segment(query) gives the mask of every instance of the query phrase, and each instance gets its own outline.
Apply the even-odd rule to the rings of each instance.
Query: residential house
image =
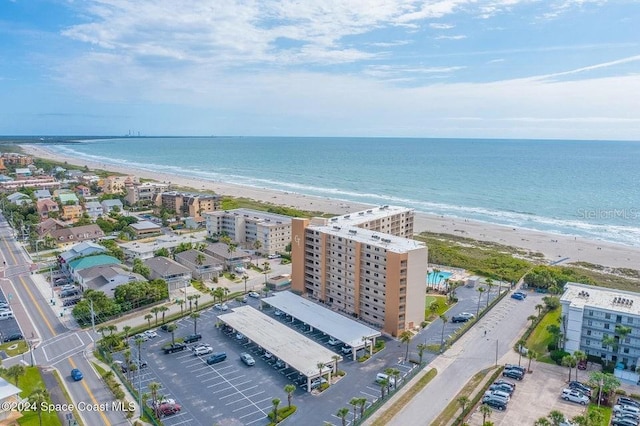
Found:
[[[71,181],[79,181],[84,172],[80,170],[74,169],[70,170],[68,170],[65,174],[67,178]]]
[[[90,173],[84,173],[79,177],[79,181],[83,182],[86,184],[91,184],[96,183],[96,184],[100,181],[100,177],[94,174]]]
[[[19,406],[22,400],[19,396],[21,389],[15,386],[4,379],[0,377],[0,424],[7,425],[18,424],[17,420],[22,416],[21,412],[13,407]]]
[[[7,196],[7,200],[12,203],[16,205],[27,205],[32,203],[32,202],[31,198],[27,195],[20,192],[16,192]]]
[[[90,188],[84,185],[77,185],[75,189],[76,189],[76,194],[79,196],[77,197],[85,198],[91,196],[91,193]]]
[[[251,254],[244,250],[237,248],[232,252],[229,251],[229,247],[223,243],[215,243],[207,245],[204,252],[216,259],[223,264],[226,270],[237,272],[236,268],[246,268],[251,262]]]
[[[54,192],[62,205],[69,205],[73,204],[75,205],[79,204],[79,200],[75,193],[71,192],[66,192],[66,190],[59,190],[61,191],[56,191]]]
[[[96,266],[109,265],[120,265],[121,263],[117,258],[104,254],[90,256],[77,258],[67,263],[67,270],[76,282],[80,282],[81,280],[80,272],[85,269],[91,268]]]
[[[121,212],[123,211],[123,204],[121,200],[117,199],[109,199],[101,202],[104,214],[107,215],[112,211],[117,208],[118,211]]]
[[[100,202],[94,201],[89,201],[84,204],[85,211],[91,219],[95,220],[97,218],[103,215],[103,208]]]
[[[142,275],[128,271],[119,266],[108,264],[110,265],[98,265],[80,270],[77,275],[79,284],[83,291],[89,289],[101,291],[110,297],[114,297],[114,290],[119,286],[131,282],[136,282],[147,281]]]
[[[221,203],[221,197],[214,195],[210,195],[186,193],[173,191],[161,193],[156,205],[161,205],[170,211],[175,211],[177,214],[189,216],[199,219],[203,212],[219,210]]]
[[[96,224],[91,224],[77,227],[59,229],[50,231],[47,233],[62,247],[85,241],[94,241],[104,237],[104,233]]]
[[[249,249],[254,249],[260,253],[273,254],[285,251],[286,247],[291,241],[291,217],[272,213],[242,208],[228,211],[219,211],[207,212],[203,214],[206,220],[207,233],[210,238],[216,238],[222,235],[226,235],[235,243]]]
[[[135,176],[109,176],[105,178],[99,183],[104,193],[109,194],[120,194],[125,193],[126,186],[132,184],[139,183],[139,179]]]
[[[205,227],[206,223],[206,218],[202,217],[198,219],[191,217],[186,217],[185,219],[184,217],[184,222],[185,228],[192,229],[200,229]]]
[[[164,235],[158,236],[153,242],[143,242],[135,241],[124,243],[119,246],[124,250],[126,260],[132,260],[136,258],[142,259],[142,260],[154,257],[154,252],[164,248],[171,252],[181,244],[186,243],[197,244],[206,241],[203,235],[192,234],[191,236]]]
[[[150,279],[162,279],[166,281],[170,292],[176,290],[185,288],[190,285],[192,276],[191,275],[191,271],[186,267],[181,265],[175,261],[165,257],[156,257],[144,260],[145,265],[149,267],[150,271]]]
[[[590,356],[599,358],[604,362],[609,362],[615,364],[614,374],[619,378],[637,383],[640,378],[638,367],[640,367],[640,293],[568,282],[560,299],[562,310],[560,326],[564,342],[564,350],[572,354],[579,350]]]
[[[51,213],[55,213],[54,216],[58,215],[60,210],[57,202],[56,202],[49,198],[44,198],[38,200],[36,204],[37,211],[41,219],[44,220],[48,218]]]
[[[207,280],[211,280],[219,276],[222,272],[224,268],[222,263],[211,256],[196,250],[192,249],[177,253],[174,255],[175,261],[184,266],[190,269],[191,272],[194,279]]]
[[[0,174],[0,182],[12,182],[14,179],[6,175],[2,174]]]
[[[16,176],[19,177],[28,177],[32,176],[32,172],[31,169],[27,168],[16,168],[15,171]]]
[[[67,226],[65,223],[59,220],[51,218],[48,218],[39,223],[36,228],[36,231],[41,239],[50,234],[52,231],[66,228]]]
[[[135,234],[138,238],[150,235],[154,235],[161,232],[161,226],[152,222],[143,220],[136,223],[131,224],[130,226],[133,230]]]
[[[61,218],[69,222],[74,223],[78,221],[83,215],[83,209],[81,205],[62,205],[62,211]]]
[[[170,189],[170,184],[154,182],[146,182],[137,184],[132,182],[132,183],[126,186],[126,194],[124,198],[126,202],[130,205],[141,203],[142,204],[155,204],[157,199],[160,194]]]
[[[107,250],[104,246],[91,242],[87,241],[74,245],[67,250],[58,255],[58,262],[63,270],[66,270],[69,262],[78,258],[89,256],[97,254],[103,254],[107,252]]]
[[[38,190],[35,190],[34,192],[34,196],[35,196],[37,200],[45,199],[49,199],[52,198],[52,195],[50,191],[46,189],[42,189]]]
[[[52,189],[59,188],[62,184],[53,177],[45,176],[38,176],[36,177],[16,179],[12,181],[8,181],[0,182],[0,191],[5,192],[14,191],[21,188],[48,189]]]

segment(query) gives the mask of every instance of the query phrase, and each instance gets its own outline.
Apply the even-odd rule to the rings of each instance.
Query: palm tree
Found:
[[[154,307],[150,309],[150,312],[155,315],[155,324],[157,327],[158,323],[158,313],[160,312],[159,307]]]
[[[419,361],[420,365],[422,365],[424,352],[428,349],[428,346],[425,344],[421,343],[417,345],[416,349],[419,356]]]
[[[535,421],[534,426],[551,426],[551,422],[546,418],[545,417],[541,417]]]
[[[615,327],[615,333],[618,337],[618,353],[620,356],[620,351],[622,348],[622,344],[626,338],[632,331],[631,327],[624,326],[619,324],[618,323]]]
[[[278,413],[278,407],[280,403],[281,402],[279,398],[274,398],[272,401],[273,409],[274,407],[273,416],[273,421],[274,423],[278,423],[278,416],[277,411]]]
[[[486,421],[487,417],[490,417],[492,413],[492,409],[486,405],[484,404],[482,404],[479,409],[479,410],[483,417],[483,424],[487,422]]]
[[[365,397],[361,397],[359,398],[358,399],[358,404],[360,408],[360,418],[362,419],[364,415],[364,410],[367,402],[367,398]]]
[[[444,346],[444,335],[445,327],[448,321],[448,318],[446,317],[447,316],[443,314],[439,316],[442,321],[441,338],[441,351],[443,350]]]
[[[192,309],[192,304],[194,297],[193,295],[189,295],[188,297],[187,295],[187,300],[189,304],[189,310],[191,313]]]
[[[531,363],[533,359],[538,357],[538,354],[534,351],[532,349],[528,349],[527,353],[526,355],[529,360],[527,370],[530,374],[531,370]]]
[[[344,407],[338,410],[336,414],[342,421],[342,426],[346,426],[346,418],[350,411],[348,408]]]
[[[400,334],[399,338],[400,342],[406,344],[405,361],[406,362],[408,358],[409,346],[412,339],[413,335],[410,330],[405,330]]]
[[[489,294],[490,293],[492,288],[494,285],[493,281],[491,278],[487,278],[485,281],[485,283],[488,289],[487,293],[487,297],[486,306],[488,309],[489,299],[490,299]]]
[[[479,294],[479,298],[478,301],[476,317],[480,316],[479,315],[481,298],[483,293],[485,292],[485,289],[483,287],[479,287],[477,290]]]
[[[47,402],[48,394],[47,390],[42,388],[36,388],[28,397],[28,401],[30,405],[34,407],[38,414],[39,421],[39,425],[42,426],[42,411],[43,405]]]
[[[161,387],[161,384],[157,382],[152,382],[147,385],[151,394],[151,398],[153,402],[153,405],[156,416],[158,416],[158,405],[159,407],[158,400],[158,392]]]
[[[385,378],[386,379],[379,380],[378,383],[381,389],[381,399],[384,399],[385,395],[385,390],[388,386],[389,382],[389,380]]]
[[[517,342],[519,358],[518,362],[518,366],[521,366],[521,362],[522,352],[524,348],[525,350],[526,341],[521,339]]]
[[[198,302],[199,304],[198,299],[202,296],[199,294],[195,294],[194,296],[194,300],[195,310],[199,309],[198,308]]]
[[[338,355],[333,355],[332,358],[334,361],[334,374],[337,374],[338,370],[338,363],[341,357]]]
[[[24,375],[26,371],[25,367],[21,364],[15,364],[8,368],[5,373],[9,378],[13,379],[15,386],[18,387],[19,378]]]
[[[138,337],[135,338],[135,344],[137,345],[138,353],[138,361],[141,361],[141,346],[144,341],[144,339],[143,338],[138,336]]]
[[[564,414],[558,410],[554,410],[550,412],[548,416],[547,416],[553,426],[560,426],[561,423],[564,422],[565,418]]]
[[[129,377],[128,371],[129,373],[130,369],[129,369],[131,362],[131,353],[130,349],[128,349],[123,352],[125,366],[127,367],[127,376]]]
[[[197,312],[194,312],[190,314],[190,318],[192,318],[194,322],[194,334],[197,334],[197,320],[201,315],[201,314]]]
[[[161,306],[157,309],[162,313],[162,323],[165,324],[165,313],[170,310],[169,309],[169,308],[165,306]]]
[[[572,369],[577,363],[575,357],[571,355],[567,355],[563,357],[561,362],[562,366],[567,366],[569,369],[569,381],[571,381],[571,377]]]
[[[325,366],[326,365],[322,362],[318,362],[317,365],[318,370],[319,368],[319,376],[321,380],[322,378],[322,370]]]
[[[545,307],[541,304],[537,304],[535,307],[536,310],[538,310],[538,317],[540,317],[542,313],[542,311],[544,308]]]
[[[97,328],[97,330],[100,334],[101,332],[102,338],[106,338],[105,333],[107,331],[107,327],[105,326],[101,326]]]
[[[167,332],[168,330],[171,334],[172,340],[172,345],[175,345],[175,329],[176,331],[178,327],[177,324],[173,323],[167,326]]]
[[[185,302],[185,300],[179,298],[175,300],[175,304],[177,304],[180,306],[181,312],[181,316],[183,313],[183,309]]]
[[[288,406],[290,409],[291,405],[292,399],[293,394],[296,389],[296,386],[292,384],[288,384],[284,386],[284,390],[287,395],[288,402]]]
[[[575,358],[577,363],[587,360],[587,356],[586,353],[580,350],[576,350],[575,352],[574,350],[573,357]],[[576,368],[575,372],[576,378],[576,382],[578,379],[578,368]]]
[[[531,321],[531,325],[532,327],[534,322],[537,318],[539,318],[534,315],[531,315],[527,317],[527,320]]]
[[[355,423],[357,415],[357,411],[356,410],[359,402],[359,398],[355,397],[353,397],[349,402],[350,406],[351,404],[353,408],[353,422]]]
[[[151,327],[150,322],[151,318],[153,318],[153,315],[149,314],[147,314],[143,317],[148,321],[148,325],[149,329]]]
[[[437,313],[439,309],[439,305],[438,301],[434,301],[429,305],[429,309],[432,315],[438,314]]]
[[[470,399],[466,396],[465,395],[458,397],[456,401],[460,404],[463,413],[464,413],[466,406],[470,403]]]
[[[195,261],[198,266],[202,266],[206,258],[204,255],[204,254],[199,252],[196,256],[195,259]]]
[[[128,340],[130,331],[131,331],[132,327],[128,325],[124,325],[126,326],[123,326],[123,330],[125,334],[125,340]]]
[[[106,327],[109,332],[110,337],[112,334],[117,331],[117,326],[113,324],[111,324]]]

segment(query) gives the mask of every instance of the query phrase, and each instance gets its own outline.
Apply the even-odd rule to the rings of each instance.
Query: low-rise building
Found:
[[[203,214],[206,219],[206,225],[208,236],[214,238],[224,235],[228,236],[232,241],[248,249],[253,249],[260,253],[273,254],[285,251],[286,247],[291,241],[291,217],[272,213],[248,209],[235,209],[228,211],[217,211],[207,212]]]
[[[107,215],[116,208],[119,212],[123,212],[123,204],[121,200],[117,199],[109,199],[101,202],[104,214]]]
[[[237,273],[240,268],[244,269],[248,267],[249,263],[251,263],[251,254],[239,248],[232,252],[229,251],[229,247],[223,243],[214,243],[208,245],[204,250],[205,253],[220,261],[224,265],[226,270]]]
[[[7,196],[7,200],[13,204],[18,205],[24,205],[31,204],[32,202],[31,198],[27,195],[18,191]]]
[[[19,396],[21,389],[18,388],[4,379],[0,377],[0,424],[7,425],[17,424],[17,420],[22,416],[21,411],[13,408],[20,405],[19,404],[22,400]]]
[[[49,235],[56,241],[58,245],[63,247],[85,241],[95,241],[104,237],[104,232],[95,223],[90,225],[87,225],[75,227],[59,229],[55,229],[48,232]]]
[[[139,184],[132,183],[126,186],[126,194],[124,198],[126,202],[130,205],[141,203],[142,204],[155,204],[160,194],[171,189],[169,184],[154,182],[144,182]]]
[[[166,235],[162,235],[149,242],[144,242],[134,241],[121,244],[120,245],[124,252],[126,259],[131,261],[136,258],[142,259],[142,260],[151,258],[155,256],[154,253],[163,248],[173,252],[173,250],[181,244],[188,243],[197,244],[205,241],[205,237],[204,233],[195,233],[188,236]]]
[[[64,190],[64,192],[60,191],[56,191],[58,199],[59,199],[62,205],[68,205],[72,204],[76,205],[79,204],[79,200],[76,194],[72,192],[67,192],[67,190]]]
[[[138,238],[146,236],[159,234],[161,231],[161,226],[150,221],[143,220],[136,223],[131,224],[130,226]]]
[[[81,205],[73,204],[75,205],[62,205],[62,211],[61,218],[66,221],[73,223],[77,222],[83,215],[83,209]]]
[[[165,257],[156,257],[144,260],[145,265],[149,267],[150,271],[150,279],[162,279],[167,282],[169,291],[172,291],[185,288],[191,285],[191,271],[186,267],[181,265],[175,261]]]
[[[79,196],[77,197],[85,198],[91,196],[91,193],[90,188],[84,185],[77,185],[75,189],[76,189],[76,194]]]
[[[85,210],[88,216],[94,220],[99,217],[103,215],[103,208],[100,202],[96,201],[87,201],[89,202],[85,202],[84,206]]]
[[[34,191],[34,195],[37,200],[45,199],[49,199],[52,198],[52,195],[50,191],[46,189],[41,189],[43,190],[36,190]]]
[[[50,190],[60,188],[61,183],[53,177],[47,176],[38,176],[22,179],[17,179],[10,181],[0,181],[0,191],[5,192],[15,191],[21,188],[48,189]]]
[[[121,266],[111,265],[98,265],[92,267],[86,268],[79,271],[77,275],[79,283],[83,291],[90,289],[104,292],[108,297],[113,297],[115,289],[120,285],[132,282],[142,282],[146,280],[142,275],[125,270]]]
[[[191,272],[194,279],[211,280],[217,277],[222,273],[224,268],[222,263],[211,256],[196,250],[192,249],[175,254],[175,261],[190,269]]]
[[[199,219],[203,212],[218,210],[220,209],[221,197],[215,195],[195,194],[172,191],[170,192],[163,192],[158,199],[158,205],[161,205],[168,210],[173,211],[180,215],[184,215],[193,217]]]
[[[138,177],[134,176],[119,176],[113,175],[105,178],[99,183],[104,193],[109,194],[120,194],[125,193],[126,186],[134,184],[139,182]]]
[[[565,285],[564,292],[560,299],[562,310],[561,321],[560,325],[563,336],[565,350],[572,354],[578,349],[588,355],[597,357],[607,362],[612,362],[617,367],[614,371],[615,375],[621,378],[637,382],[640,377],[636,371],[639,366],[640,352],[640,293],[593,286],[570,282]]]
[[[72,246],[67,250],[58,255],[58,261],[61,266],[64,270],[68,269],[68,263],[76,259],[83,257],[99,254],[103,254],[107,252],[107,250],[104,246],[90,242],[81,242],[83,243],[76,244]]]
[[[80,282],[81,280],[80,271],[98,266],[111,265],[120,265],[121,263],[117,258],[104,254],[99,254],[97,255],[77,258],[67,263],[67,269],[69,273],[75,281]]]
[[[54,213],[54,216],[58,215],[60,210],[58,203],[49,198],[44,198],[38,200],[36,204],[36,208],[41,220],[47,219],[51,213]]]

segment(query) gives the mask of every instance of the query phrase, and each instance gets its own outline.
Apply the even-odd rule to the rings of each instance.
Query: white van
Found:
[[[2,320],[14,318],[13,312],[11,311],[3,311],[1,312],[0,313],[0,320]]]
[[[376,383],[381,383],[386,380],[388,382],[386,383],[391,383],[390,377],[386,374],[381,373],[377,373],[376,378]]]

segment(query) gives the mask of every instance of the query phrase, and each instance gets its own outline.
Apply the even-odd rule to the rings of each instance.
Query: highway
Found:
[[[9,301],[23,334],[33,347],[32,354],[10,358],[3,361],[3,366],[8,367],[16,363],[30,363],[32,358],[35,365],[52,367],[57,369],[76,407],[88,407],[78,413],[86,426],[108,425],[121,425],[130,424],[121,411],[110,409],[115,401],[111,392],[104,384],[87,359],[87,353],[92,350],[94,341],[100,337],[90,330],[70,330],[61,320],[50,304],[50,300],[38,289],[31,276],[32,262],[30,258],[13,236],[13,231],[4,217],[0,214],[0,253],[3,263],[0,275],[0,286]],[[69,375],[72,368],[79,368],[83,373],[84,379],[76,383]],[[109,409],[90,409],[102,404]]]

